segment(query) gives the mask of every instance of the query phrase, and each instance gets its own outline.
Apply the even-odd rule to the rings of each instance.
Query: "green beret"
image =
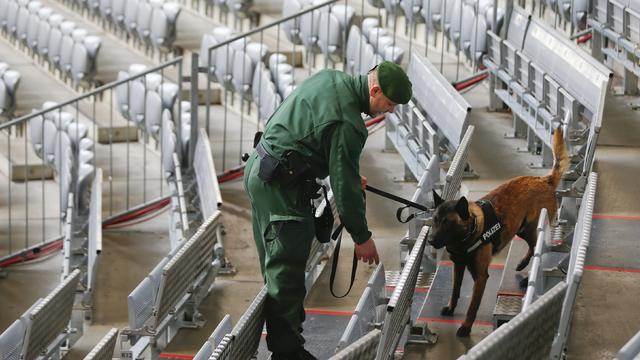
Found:
[[[412,84],[404,70],[398,65],[389,61],[385,61],[378,65],[377,74],[380,87],[384,95],[396,104],[407,104],[412,96]]]

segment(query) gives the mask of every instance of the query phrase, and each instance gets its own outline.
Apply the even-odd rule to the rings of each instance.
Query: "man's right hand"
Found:
[[[369,266],[374,263],[379,265],[379,258],[374,240],[371,238],[365,242],[361,244],[355,244],[355,254],[358,260],[362,260],[364,262],[368,262]]]

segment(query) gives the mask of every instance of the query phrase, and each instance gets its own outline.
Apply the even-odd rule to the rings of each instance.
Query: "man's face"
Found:
[[[395,108],[396,104],[387,98],[383,93],[379,85],[374,85],[370,90],[370,115],[375,116],[384,113],[389,112],[393,112]]]

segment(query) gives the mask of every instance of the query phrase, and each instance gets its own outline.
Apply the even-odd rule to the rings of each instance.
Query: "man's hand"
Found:
[[[365,191],[366,190],[367,182],[367,177],[363,176],[361,176],[361,187],[362,191]]]
[[[366,262],[370,265],[374,263],[379,265],[379,258],[374,240],[371,238],[362,244],[355,244],[355,254],[358,260],[363,260],[361,261]]]

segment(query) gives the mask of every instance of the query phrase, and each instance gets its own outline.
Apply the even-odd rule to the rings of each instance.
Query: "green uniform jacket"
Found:
[[[361,113],[369,113],[369,94],[367,76],[353,76],[334,70],[323,70],[309,78],[291,94],[285,100],[269,120],[262,138],[274,156],[280,159],[287,150],[294,150],[305,156],[311,165],[316,177],[323,178],[329,175],[331,184],[341,221],[356,243],[362,244],[372,237],[366,222],[364,200],[360,184],[359,159],[368,135]],[[291,209],[293,215],[303,215],[296,213],[298,209]]]

